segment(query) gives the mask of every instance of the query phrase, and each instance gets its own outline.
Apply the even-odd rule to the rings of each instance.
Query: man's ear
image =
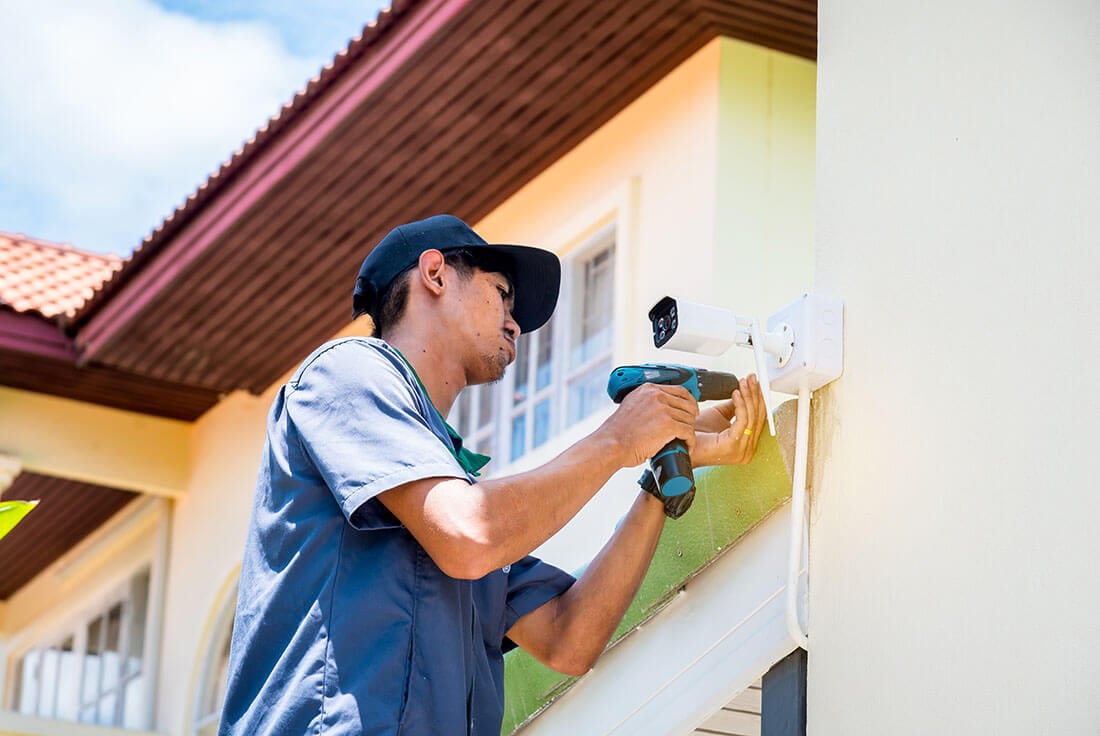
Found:
[[[445,260],[443,254],[438,250],[431,249],[423,252],[420,256],[418,263],[418,273],[421,283],[432,293],[438,295],[445,289]]]

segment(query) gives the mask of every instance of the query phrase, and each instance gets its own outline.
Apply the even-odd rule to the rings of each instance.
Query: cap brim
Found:
[[[561,277],[561,266],[558,257],[552,252],[538,248],[520,245],[490,244],[485,247],[509,258],[514,265],[512,279],[515,298],[513,317],[523,333],[532,332],[546,323],[553,313],[559,296]]]

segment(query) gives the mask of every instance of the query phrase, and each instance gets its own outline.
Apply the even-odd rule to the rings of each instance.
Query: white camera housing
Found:
[[[722,354],[735,344],[743,344],[748,338],[747,332],[739,326],[740,319],[729,310],[685,301],[666,296],[650,309],[649,316],[653,329],[654,345],[659,348],[667,348],[706,355],[717,356]]]

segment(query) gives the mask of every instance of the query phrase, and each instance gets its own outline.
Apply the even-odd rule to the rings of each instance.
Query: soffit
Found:
[[[476,222],[715,36],[733,36],[813,59],[816,52],[816,2],[638,0],[630,3],[593,3],[570,0],[518,3],[501,0],[437,0],[400,4],[336,63],[151,237],[95,303],[81,315],[77,342],[88,360],[162,381],[218,391],[263,389],[349,320],[351,285],[362,257],[391,227],[409,219],[445,211]]]
[[[39,505],[0,541],[0,600],[5,600],[77,544],[139,494],[107,487],[25,472],[17,476],[10,487],[0,496],[0,500],[39,500]]]

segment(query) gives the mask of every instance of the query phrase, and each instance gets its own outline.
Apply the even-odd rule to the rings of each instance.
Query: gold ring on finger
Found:
[[[750,428],[746,428],[742,433],[746,436],[750,436],[753,434],[753,430]]]

